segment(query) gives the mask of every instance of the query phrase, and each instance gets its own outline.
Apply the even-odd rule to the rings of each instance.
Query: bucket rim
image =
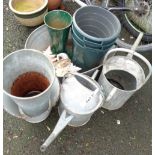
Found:
[[[109,44],[104,45],[100,45],[96,43],[90,42],[86,40],[82,40],[73,30],[72,28],[71,32],[72,30],[72,38],[73,38],[82,46],[88,48],[102,51],[103,50],[104,51],[108,49],[114,45],[114,42],[112,42]],[[77,41],[78,40],[80,41]]]
[[[83,42],[84,45],[89,47],[90,45],[89,46],[87,45],[86,44],[87,43],[93,45],[91,46],[95,46],[92,48],[98,49],[102,49],[103,48],[102,44],[98,44],[94,42],[91,42],[84,39],[86,38],[82,39],[78,36],[73,28],[74,27],[71,28],[72,36],[73,38],[75,36],[76,38],[82,42]],[[72,24],[72,26],[73,26],[73,25]],[[90,48],[91,48],[92,47],[90,47]],[[73,36],[73,35],[74,35],[74,36]],[[85,43],[85,42],[86,42],[86,43]]]
[[[35,34],[38,30],[43,29],[47,28],[46,27],[46,25],[44,24],[38,27],[33,31],[30,33],[26,40],[24,47],[24,49],[32,49],[28,47],[29,45],[30,40],[34,33]]]
[[[45,92],[50,91],[48,90],[52,87],[56,77],[56,74],[55,69],[53,64],[51,63],[50,62],[46,56],[44,55],[43,54],[43,53],[38,50],[32,49],[19,49],[21,50],[17,50],[9,54],[5,57],[4,56],[3,62],[3,64],[5,60],[12,55],[17,54],[15,53],[19,53],[23,51],[29,51],[34,52],[41,55],[47,59],[50,65],[53,69],[54,77],[52,81],[51,80],[50,84],[44,91],[37,95],[29,97],[20,97],[13,95],[5,90],[3,86],[3,93],[12,98],[20,100],[25,100],[23,101],[28,100],[30,100],[35,98],[38,97],[42,96]]]

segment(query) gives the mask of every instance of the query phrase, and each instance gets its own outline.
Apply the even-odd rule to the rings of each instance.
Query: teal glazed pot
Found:
[[[72,22],[72,17],[68,12],[61,10],[54,10],[47,13],[44,18],[44,22],[48,29],[49,34],[51,38],[51,47],[52,53],[56,54],[64,52],[66,52],[66,46],[68,38],[69,32]],[[58,26],[56,26],[51,25],[51,23],[58,22],[59,20],[59,23],[54,23]],[[62,27],[58,27],[63,23],[64,26]]]

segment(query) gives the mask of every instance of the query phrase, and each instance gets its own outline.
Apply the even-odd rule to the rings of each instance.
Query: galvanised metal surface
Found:
[[[60,118],[53,131],[47,139],[42,145],[40,149],[42,150],[40,151],[45,151],[46,149],[55,139],[66,126],[69,125],[75,127],[83,126],[84,125],[88,122],[95,111],[99,109],[104,101],[104,95],[101,91],[100,87],[97,83],[96,81],[85,75],[82,75],[78,73],[70,73],[72,74],[65,79],[64,79],[61,86],[60,99],[59,107],[58,107]],[[73,90],[74,88],[74,91],[70,91]]]
[[[128,49],[118,48],[116,48],[109,51],[108,52],[105,56],[103,63],[103,67],[102,72],[98,81],[102,88],[102,90],[105,94],[106,96],[106,100],[104,104],[103,102],[103,108],[105,108],[109,110],[114,110],[118,109],[123,106],[128,99],[138,90],[145,84],[150,77],[151,75],[151,65],[147,59],[138,53]],[[133,56],[137,57],[147,66],[148,74],[147,72],[146,74],[144,69],[137,61],[133,59]],[[128,55],[123,56],[122,53],[126,54]],[[118,84],[116,87],[116,83]],[[118,53],[117,54],[117,55],[114,54]],[[117,86],[120,85],[119,87]]]
[[[30,34],[26,40],[25,44],[25,48],[30,49],[35,49],[41,51],[41,52],[46,50],[49,46],[51,42],[51,38],[50,37],[46,26],[44,25],[41,26],[36,29]],[[89,70],[87,70],[81,73],[91,76],[92,75],[94,71],[100,68],[101,68],[102,64],[101,64],[96,67],[92,68]],[[67,46],[67,51],[72,51],[73,44],[72,43],[72,38],[71,31],[69,34]]]
[[[38,119],[44,117],[42,118],[46,119],[50,112],[52,107],[55,106],[55,102],[58,100],[59,92],[59,83],[56,86],[54,82],[59,82],[54,79],[56,78],[55,74],[55,70],[54,67],[44,55],[40,52],[35,50],[29,49],[22,49],[24,50],[19,50],[14,52],[4,58],[3,65],[3,77],[4,81],[3,82],[3,86],[4,94],[12,100],[14,101],[14,102],[18,107],[21,114],[21,118],[22,118],[29,121],[30,122],[40,122],[44,120],[40,119],[42,120],[37,120],[38,117]],[[40,73],[45,76],[49,80],[50,84],[44,91],[39,94],[35,96],[25,98],[21,97],[18,97],[11,94],[11,90],[12,84],[17,77],[22,74],[28,72],[32,72],[30,71],[35,71]],[[51,96],[51,92],[52,93],[56,94],[53,97],[53,94]],[[3,108],[6,108],[5,104]]]

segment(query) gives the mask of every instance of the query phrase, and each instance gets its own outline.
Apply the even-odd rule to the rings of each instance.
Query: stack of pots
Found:
[[[103,8],[96,6],[86,6],[79,9],[74,13],[73,18],[72,30],[73,46],[73,55],[72,60],[74,64],[80,67],[85,71],[90,69],[99,65],[103,59],[104,56],[108,50],[109,49],[113,46],[120,32],[121,28],[120,22],[119,21],[115,15],[109,11]]]

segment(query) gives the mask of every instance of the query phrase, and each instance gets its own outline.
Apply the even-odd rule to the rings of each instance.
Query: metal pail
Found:
[[[30,122],[34,122],[32,118],[39,118],[39,116],[43,114],[47,111],[48,115],[44,115],[48,116],[51,109],[51,107],[55,106],[57,100],[59,95],[59,89],[60,91],[58,80],[56,79],[54,66],[49,62],[48,58],[47,58],[40,52],[35,50],[29,49],[21,49],[23,50],[16,51],[10,54],[4,58],[3,65],[3,91],[6,97],[7,96],[15,104],[16,104],[20,113],[23,117],[24,119],[29,121]],[[41,74],[46,77],[49,81],[49,85],[45,90],[41,92],[37,95],[29,97],[16,96],[11,94],[11,89],[14,82],[19,76],[28,72],[37,72]],[[9,112],[13,112],[9,103],[5,103],[8,105],[6,106],[5,104],[4,108],[7,107]],[[22,89],[24,89],[26,82],[25,80],[23,84]],[[9,102],[9,99],[4,100]],[[39,120],[35,119],[37,123]],[[27,80],[27,85],[29,85],[28,81]],[[24,118],[27,116],[29,118]]]

